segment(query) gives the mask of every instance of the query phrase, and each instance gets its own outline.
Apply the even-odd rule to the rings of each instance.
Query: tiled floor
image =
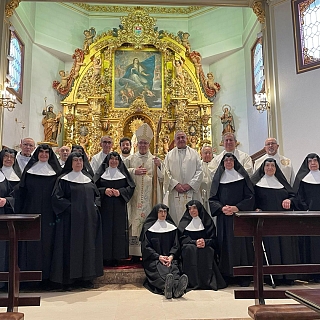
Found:
[[[231,287],[218,291],[210,291],[206,290],[189,292],[180,299],[166,300],[164,296],[152,294],[140,285],[108,285],[103,287],[86,291],[58,292],[41,292],[41,307],[20,307],[19,311],[25,313],[25,320],[87,320],[106,319],[111,320],[136,319],[138,320],[151,319],[155,320],[160,319],[220,319],[227,318],[248,319],[247,306],[254,304],[254,300],[234,300],[234,292],[235,287]],[[319,288],[320,284],[309,284],[300,282],[291,287],[280,287],[283,288]],[[287,300],[267,300],[266,304],[277,303],[296,303],[289,299]],[[0,308],[0,312],[5,312],[6,308]],[[29,295],[27,292],[22,295]]]

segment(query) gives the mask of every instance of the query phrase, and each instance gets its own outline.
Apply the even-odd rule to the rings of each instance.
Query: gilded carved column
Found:
[[[18,4],[22,1],[20,0],[12,0],[8,1],[8,2],[5,7],[5,12],[6,18],[10,18],[13,14],[15,9],[20,5]]]
[[[251,6],[258,19],[258,21],[262,24],[266,23],[265,22],[265,1],[263,0],[254,0],[251,4]]]

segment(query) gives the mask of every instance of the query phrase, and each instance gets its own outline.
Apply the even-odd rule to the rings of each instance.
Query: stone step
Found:
[[[100,287],[109,284],[142,284],[145,278],[144,269],[140,266],[135,266],[137,265],[132,266],[128,266],[112,267],[108,267],[104,269],[104,274],[100,277],[95,280],[95,286]]]

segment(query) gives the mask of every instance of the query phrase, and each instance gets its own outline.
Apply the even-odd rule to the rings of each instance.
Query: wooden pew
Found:
[[[0,281],[8,282],[8,297],[0,298],[0,307],[7,307],[7,312],[18,312],[18,306],[40,306],[40,297],[19,297],[19,281],[41,281],[41,271],[20,271],[18,264],[18,241],[40,240],[41,234],[41,222],[39,214],[12,214],[8,215],[0,215],[0,240],[9,240],[9,272],[0,272]],[[20,317],[19,319],[24,319]]]
[[[309,274],[320,273],[320,264],[275,265],[265,266],[263,262],[262,237],[267,236],[303,236],[320,235],[320,212],[292,211],[286,212],[239,212],[234,215],[234,235],[241,237],[253,237],[255,252],[255,261],[253,266],[246,266],[234,267],[234,276],[248,276],[253,275],[254,290],[235,290],[235,299],[255,299],[255,304],[265,304],[265,299],[286,299],[285,290],[264,290],[263,284],[264,275],[277,274]]]

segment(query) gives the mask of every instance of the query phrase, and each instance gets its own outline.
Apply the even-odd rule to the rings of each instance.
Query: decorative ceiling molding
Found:
[[[174,2],[174,7],[175,6],[210,6],[208,7],[217,6],[221,6],[244,7],[249,7],[250,0],[176,0],[173,2],[172,0],[115,0],[113,4],[141,5],[159,5],[172,6]],[[85,3],[106,4],[106,0],[78,0],[77,3]],[[43,1],[35,0],[23,0],[21,1],[38,2],[61,2],[56,0],[41,0]],[[69,2],[74,2],[74,0],[64,0],[65,3]]]
[[[112,5],[104,5],[84,3],[72,3],[73,5],[86,11],[90,13],[129,13],[133,12],[136,8],[136,6]],[[203,6],[194,6],[176,7],[172,6],[168,7],[156,6],[148,6],[143,9],[149,14],[173,14],[188,15],[193,14],[204,8]]]

